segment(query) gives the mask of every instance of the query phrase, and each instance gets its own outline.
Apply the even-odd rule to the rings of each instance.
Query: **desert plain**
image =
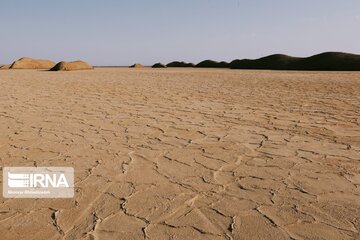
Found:
[[[265,71],[206,69],[158,69],[96,68],[90,71],[54,72],[39,70],[22,70],[0,71],[0,155],[1,167],[22,166],[66,166],[75,168],[75,196],[71,199],[14,199],[0,198],[0,239],[231,239],[235,240],[256,239],[335,239],[360,239],[360,72],[323,72]]]

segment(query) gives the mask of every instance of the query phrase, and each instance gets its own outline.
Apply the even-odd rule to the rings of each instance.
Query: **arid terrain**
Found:
[[[66,166],[75,168],[76,191],[73,199],[0,199],[0,231],[2,240],[13,239],[228,239],[238,240],[255,239],[327,239],[360,239],[360,72],[294,72],[205,69],[152,69],[98,68],[90,71],[52,72],[40,70],[0,70],[0,155],[1,167],[22,166]]]

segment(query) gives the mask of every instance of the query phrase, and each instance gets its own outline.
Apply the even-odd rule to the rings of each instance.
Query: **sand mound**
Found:
[[[167,67],[163,64],[161,63],[157,63],[153,65],[152,68],[165,68]]]
[[[204,61],[203,61],[197,64],[195,67],[200,68],[227,68],[229,67],[229,63],[225,62],[218,62],[211,60],[206,60]]]
[[[135,64],[131,66],[129,67],[131,68],[141,68],[145,67],[141,64]]]
[[[53,67],[54,67],[55,63],[51,61],[47,60],[38,60],[30,58],[24,57],[14,62],[10,67],[10,69],[49,69]]]
[[[0,68],[0,70],[6,70],[10,69],[10,66],[12,65],[8,64],[4,64],[6,65],[1,65]]]
[[[193,67],[196,66],[192,63],[188,63],[184,62],[175,61],[173,62],[172,62],[166,65],[168,67]]]
[[[89,70],[93,69],[93,67],[85,62],[81,61],[77,61],[69,62],[62,61],[62,62],[57,63],[54,67],[49,70],[52,71],[65,71],[82,70]]]

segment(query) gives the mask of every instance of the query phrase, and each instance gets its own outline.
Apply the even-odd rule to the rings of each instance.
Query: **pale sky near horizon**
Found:
[[[0,8],[1,35],[0,40],[0,63],[9,63],[23,56],[57,61],[64,60],[68,61],[82,59],[94,65],[129,65],[137,62],[148,65],[158,62],[166,63],[176,60],[180,60],[197,63],[206,59],[230,61],[239,58],[256,58],[277,53],[281,53],[296,56],[308,56],[327,51],[339,51],[360,54],[360,0],[303,0],[299,1],[279,0],[125,0],[64,0],[60,1],[42,0],[12,0],[10,1],[1,1]]]

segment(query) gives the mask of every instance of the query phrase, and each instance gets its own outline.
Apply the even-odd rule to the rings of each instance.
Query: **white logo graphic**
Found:
[[[29,187],[29,181],[30,177],[29,174],[14,174],[8,173],[8,185],[9,187],[18,188],[22,188]]]

